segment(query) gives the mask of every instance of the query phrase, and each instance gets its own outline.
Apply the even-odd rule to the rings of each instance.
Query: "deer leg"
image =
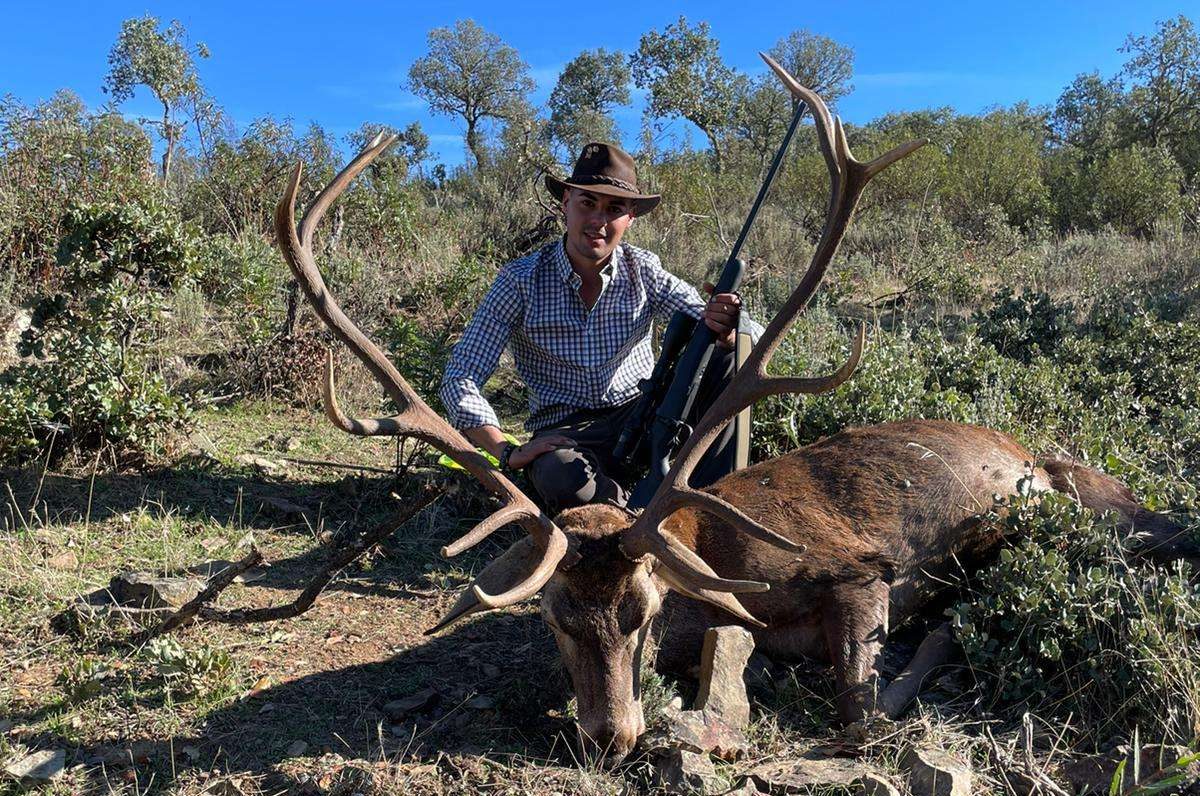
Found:
[[[931,671],[947,662],[953,653],[955,646],[948,622],[943,623],[923,640],[912,659],[902,672],[891,682],[880,697],[878,705],[881,713],[889,719],[896,719],[917,696],[924,681]]]
[[[879,578],[865,582],[859,580],[835,586],[823,612],[823,622],[827,647],[834,667],[838,696],[839,715],[844,723],[849,724],[878,715],[880,711],[882,652],[888,628],[889,585]]]

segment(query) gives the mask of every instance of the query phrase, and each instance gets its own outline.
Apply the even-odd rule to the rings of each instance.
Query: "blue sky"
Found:
[[[202,81],[241,129],[258,117],[292,118],[299,130],[314,120],[340,138],[368,120],[401,127],[420,120],[439,159],[451,166],[464,160],[461,126],[452,118],[434,116],[405,87],[409,65],[425,52],[426,32],[468,16],[518,49],[538,84],[534,100],[544,102],[564,64],[584,49],[602,47],[630,52],[646,30],[663,28],[683,14],[691,22],[708,21],[728,64],[751,74],[764,69],[756,54],[794,29],[807,28],[851,46],[856,52],[854,92],[841,102],[840,112],[847,121],[863,123],[887,112],[949,105],[967,114],[1024,100],[1050,105],[1077,73],[1098,70],[1106,76],[1116,72],[1126,57],[1118,51],[1128,34],[1152,34],[1156,22],[1183,13],[1200,23],[1200,0],[1123,2],[941,2],[770,3],[751,0],[688,3],[404,2],[347,3],[273,2],[64,2],[5,2],[5,24],[0,27],[0,92],[29,103],[50,97],[58,88],[70,88],[95,108],[106,100],[99,87],[107,70],[106,57],[125,18],[147,14],[183,22],[193,42],[205,42],[213,56],[200,64]],[[637,140],[641,107],[622,109],[616,117],[628,142]],[[122,108],[129,115],[156,115],[153,99],[143,91]],[[676,121],[669,133],[701,145],[703,138]]]

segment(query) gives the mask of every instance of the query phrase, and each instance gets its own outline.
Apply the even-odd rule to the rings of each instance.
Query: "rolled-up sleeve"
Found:
[[[449,421],[457,429],[468,429],[487,425],[500,426],[498,416],[482,394],[482,389],[491,375],[523,311],[522,296],[512,272],[506,269],[501,271],[453,350],[442,379],[439,395],[447,411]]]

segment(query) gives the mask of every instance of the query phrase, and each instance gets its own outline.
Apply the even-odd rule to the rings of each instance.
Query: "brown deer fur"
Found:
[[[1164,559],[1194,552],[1169,519],[1139,507],[1129,489],[1110,477],[1068,461],[1052,460],[1036,467],[1034,456],[1006,435],[984,428],[941,421],[912,420],[847,430],[801,449],[727,476],[708,489],[807,549],[798,555],[730,530],[709,515],[684,508],[669,519],[664,527],[726,578],[769,582],[768,592],[741,595],[742,604],[767,627],[750,627],[760,651],[777,658],[812,657],[832,662],[838,687],[840,718],[848,722],[881,712],[880,656],[890,625],[914,613],[959,568],[972,568],[987,560],[1002,540],[993,526],[979,521],[998,497],[1011,497],[1021,491],[1064,491],[1095,511],[1116,510],[1135,531],[1147,533]],[[617,542],[632,516],[611,506],[586,506],[563,513],[555,520],[579,548],[579,561],[557,573],[544,591],[543,609],[574,681],[582,731],[615,754],[626,752],[643,728],[636,665],[644,632],[670,585],[621,555]],[[697,665],[705,629],[735,620],[709,603],[671,597],[659,618],[659,668],[685,672]]]

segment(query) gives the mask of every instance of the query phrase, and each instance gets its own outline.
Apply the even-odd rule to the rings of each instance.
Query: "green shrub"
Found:
[[[64,233],[57,250],[58,263],[65,273],[67,286],[72,289],[85,289],[97,285],[110,284],[121,278],[156,288],[168,288],[190,274],[195,264],[195,232],[178,219],[178,215],[157,192],[150,191],[132,200],[73,204],[67,210],[63,225]]]
[[[1073,718],[1072,724],[1095,742],[1138,726],[1144,736],[1189,743],[1200,718],[1200,669],[1196,633],[1200,626],[1200,590],[1189,582],[1190,571],[1182,565],[1168,571],[1137,561],[1135,544],[1106,517],[1097,517],[1065,496],[1050,493],[1035,500],[1020,500],[1010,507],[998,506],[988,519],[1014,541],[995,564],[971,579],[970,594],[950,611],[974,675],[987,690],[992,707],[1014,716],[1031,709],[1044,717]]]
[[[437,411],[443,411],[437,395],[439,384],[454,343],[494,279],[494,271],[476,260],[464,259],[454,262],[445,272],[424,274],[404,290],[400,310],[389,317],[382,330],[382,340],[392,360],[416,391]]]
[[[973,316],[981,338],[993,346],[1002,354],[1027,363],[1039,352],[1052,354],[1065,335],[1073,330],[1074,306],[1069,302],[1056,303],[1048,294],[1024,289],[1018,297],[1010,288],[1002,288],[993,295],[990,305],[986,310],[977,310]]]
[[[165,306],[163,291],[190,275],[194,264],[194,238],[152,193],[142,202],[81,204],[70,208],[64,223],[65,233],[58,250],[67,292],[44,296],[35,304],[32,325],[22,336],[18,352],[26,358],[0,374],[0,466],[19,466],[38,454],[56,458],[67,452],[111,448],[115,458],[133,462],[160,450],[168,433],[184,424],[191,413],[187,400],[171,392],[153,355]]]
[[[131,286],[111,285],[99,289],[87,300],[67,305],[58,301],[59,309],[25,334],[22,353],[36,357],[11,366],[0,378],[0,466],[19,466],[33,456],[48,452],[56,458],[68,451],[111,447],[118,458],[135,461],[160,450],[169,431],[182,427],[191,415],[187,400],[172,393],[144,347],[161,307],[153,294]]]

